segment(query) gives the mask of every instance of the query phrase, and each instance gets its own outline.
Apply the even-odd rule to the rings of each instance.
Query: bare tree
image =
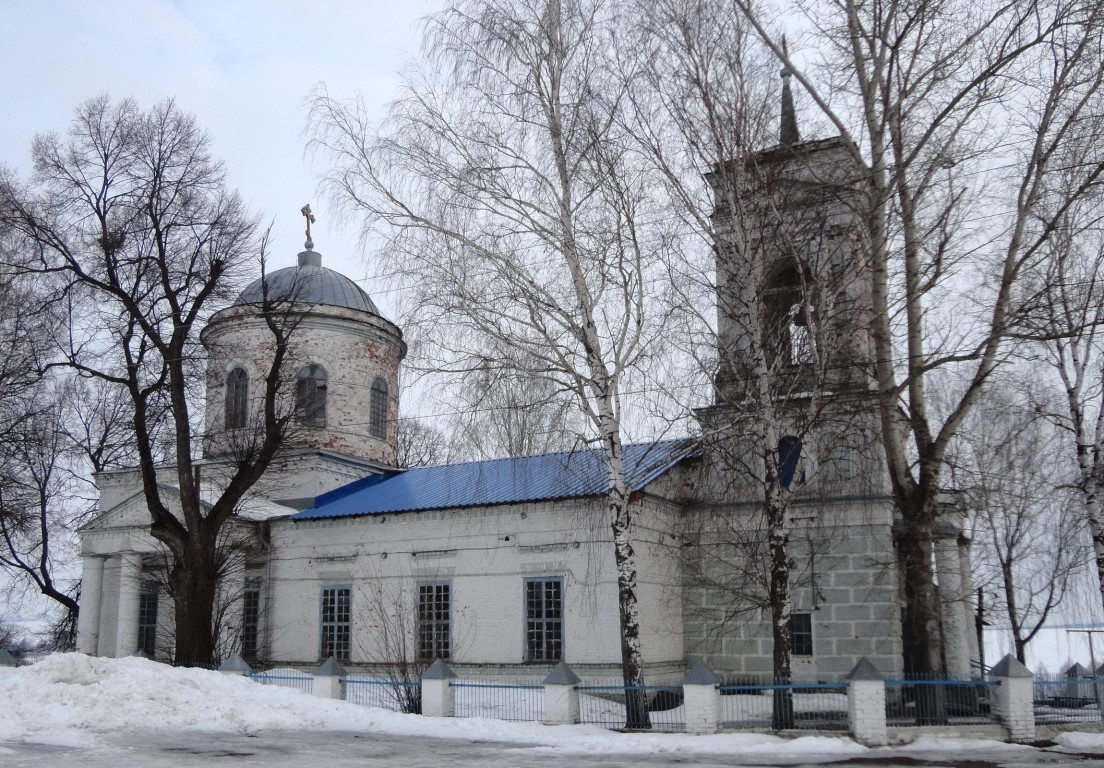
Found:
[[[441,430],[416,418],[399,418],[396,437],[397,466],[404,468],[432,466],[443,463],[448,460],[449,453],[446,436]]]
[[[702,522],[699,574],[731,601],[721,609],[726,619],[764,611],[769,617],[775,678],[791,678],[791,507],[807,492],[804,459],[832,442],[828,436],[842,431],[867,388],[860,366],[865,354],[857,278],[862,262],[852,207],[855,181],[848,155],[837,143],[800,141],[788,72],[778,84],[776,59],[727,1],[640,3],[634,57],[625,76],[634,108],[628,126],[665,183],[672,211],[685,233],[670,265],[678,297],[673,311],[686,318],[689,356],[708,370],[714,382],[714,404],[700,412],[703,443],[713,468],[707,493],[714,495],[722,514]],[[792,698],[775,696],[775,727],[793,727]]]
[[[1104,231],[1099,196],[1094,196],[1067,210],[1046,249],[1047,259],[1039,270],[1035,287],[1043,298],[1033,334],[1048,339],[1045,343],[1028,348],[1030,361],[1042,361],[1056,377],[1061,389],[1061,396],[1034,398],[1034,410],[1056,424],[1064,435],[1067,454],[1072,449],[1081,513],[1092,540],[1098,589],[1104,607],[1104,511],[1101,506],[1101,496],[1104,491],[1104,352],[1101,327],[1104,322]]]
[[[1015,387],[1003,381],[1000,389],[992,385],[980,406],[972,413],[963,430],[963,437],[954,464],[956,484],[964,494],[966,507],[974,515],[972,556],[976,583],[984,589],[993,588],[1002,596],[1003,613],[1012,635],[1017,659],[1026,664],[1026,648],[1065,598],[1086,561],[1083,520],[1061,465],[1052,459],[1062,451],[1062,439],[1053,426],[1030,408],[1028,398],[1018,394]]]
[[[616,9],[600,2],[475,0],[456,3],[428,21],[423,69],[410,79],[380,132],[370,128],[363,102],[342,103],[320,88],[312,101],[313,147],[334,163],[326,181],[335,198],[366,221],[366,235],[382,234],[391,263],[403,278],[412,312],[405,325],[421,325],[443,366],[454,371],[482,364],[489,348],[511,353],[489,361],[493,369],[524,363],[524,375],[546,379],[559,391],[569,392],[586,419],[588,438],[602,447],[609,484],[606,509],[616,562],[623,676],[637,686],[643,675],[632,529],[624,463],[624,377],[654,351],[661,318],[651,313],[646,298],[663,292],[655,251],[662,246],[660,212],[652,206],[649,175],[614,118],[623,94],[610,55],[616,48]],[[645,696],[634,688],[627,708],[630,727],[648,726]]]
[[[789,56],[766,7],[733,0],[839,133],[860,176],[861,192],[855,206],[871,261],[871,312],[874,372],[889,482],[903,526],[898,542],[906,606],[905,661],[911,671],[930,673],[943,671],[940,608],[932,565],[933,530],[948,450],[988,379],[1008,354],[1008,340],[1020,327],[1025,314],[1018,285],[1042,257],[1062,214],[1097,185],[1101,177],[1101,36],[1104,8],[1093,0],[922,3],[907,4],[850,0],[796,4],[786,9],[803,14],[804,43],[816,57]],[[926,391],[930,377],[941,369],[954,369],[961,386],[943,414],[933,409]]]
[[[571,449],[580,438],[582,430],[581,420],[571,392],[567,392],[554,380],[530,373],[535,368],[541,368],[541,361],[517,360],[517,353],[504,348],[474,370],[460,374],[453,388],[456,415],[451,419],[452,444],[457,454],[475,459],[526,456]]]
[[[151,518],[151,535],[170,550],[178,661],[209,662],[217,651],[212,617],[216,601],[220,535],[246,493],[266,469],[280,445],[290,413],[281,408],[282,369],[289,330],[267,296],[262,313],[271,336],[272,358],[264,379],[259,438],[235,455],[209,505],[201,497],[193,433],[193,401],[204,358],[197,332],[219,303],[230,300],[262,249],[255,222],[236,195],[226,191],[223,166],[209,155],[209,139],[193,119],[168,100],[144,112],[130,99],[115,103],[103,95],[79,106],[66,139],[53,134],[36,137],[32,150],[35,173],[32,187],[23,186],[9,173],[0,178],[0,221],[19,235],[38,259],[36,270],[54,281],[69,310],[66,333],[58,353],[62,361],[83,376],[100,380],[127,393],[132,441]],[[166,473],[179,490],[178,514],[164,497],[160,482]],[[158,468],[164,458],[172,467]]]

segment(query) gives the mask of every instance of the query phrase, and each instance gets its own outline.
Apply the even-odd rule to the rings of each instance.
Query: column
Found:
[[[96,655],[98,651],[100,611],[101,607],[104,557],[87,555],[82,557],[81,595],[79,604],[77,648],[79,652],[90,655]]]
[[[140,588],[142,561],[141,553],[133,552],[122,552],[120,556],[120,564],[116,642],[114,657],[119,658],[131,655],[137,650]]]
[[[935,555],[943,620],[944,648],[948,679],[967,680],[971,678],[969,637],[974,629],[972,622],[967,620],[968,613],[966,599],[963,593],[963,581],[957,536],[949,536],[935,540]]]

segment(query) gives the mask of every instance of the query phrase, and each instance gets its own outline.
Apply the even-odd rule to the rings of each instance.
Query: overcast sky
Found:
[[[333,95],[343,97],[360,90],[381,112],[396,90],[399,70],[418,52],[419,19],[440,4],[434,0],[312,0],[296,3],[278,0],[5,0],[0,7],[0,37],[3,116],[0,125],[0,161],[28,175],[30,142],[36,133],[66,130],[77,104],[103,91],[118,99],[134,96],[144,108],[171,96],[210,132],[215,156],[225,161],[231,186],[239,190],[249,205],[275,221],[271,268],[292,265],[304,239],[300,206],[310,201],[318,219],[311,232],[324,264],[357,279],[393,318],[393,302],[367,277],[377,272],[356,250],[354,232],[337,228],[316,193],[318,171],[304,155],[305,97],[315,83],[325,82]]]
[[[318,170],[304,157],[305,97],[315,84],[325,82],[334,96],[345,97],[359,90],[381,111],[396,92],[399,71],[418,52],[420,18],[439,6],[438,0],[310,0],[298,3],[272,0],[5,0],[0,3],[0,98],[0,163],[15,167],[25,178],[30,172],[30,142],[37,132],[66,132],[76,106],[86,99],[104,91],[116,99],[134,97],[144,108],[171,96],[210,132],[215,156],[225,161],[230,183],[253,209],[274,220],[271,269],[292,265],[304,242],[301,206],[310,201],[318,219],[311,232],[324,264],[360,281],[388,317],[395,317],[394,304],[378,282],[363,279],[377,271],[356,249],[354,232],[337,229],[316,194]],[[0,618],[35,625],[40,605],[33,602],[21,608],[0,604]]]

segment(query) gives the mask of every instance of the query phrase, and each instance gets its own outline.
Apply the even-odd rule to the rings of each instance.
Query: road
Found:
[[[0,743],[0,764],[5,768],[203,768],[269,767],[274,768],[478,768],[565,768],[616,768],[687,765],[717,768],[724,766],[798,766],[831,764],[837,768],[879,768],[883,766],[907,768],[1023,768],[1057,766],[1076,768],[1104,768],[1104,755],[1086,756],[1043,750],[920,753],[891,750],[873,751],[857,758],[834,755],[714,755],[659,753],[640,755],[594,754],[567,754],[551,748],[453,740],[339,732],[269,732],[253,735],[198,732],[165,733],[129,732],[96,735],[97,744],[80,746]]]

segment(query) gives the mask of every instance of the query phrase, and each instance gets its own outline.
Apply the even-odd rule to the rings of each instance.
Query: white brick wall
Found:
[[[387,601],[404,603],[408,620],[414,616],[415,584],[420,581],[451,582],[453,661],[471,664],[520,664],[524,662],[524,581],[526,577],[557,576],[564,578],[564,655],[569,664],[618,666],[620,659],[616,578],[601,499],[431,512],[416,512],[330,521],[273,523],[272,552],[273,604],[270,608],[274,658],[293,663],[317,660],[319,640],[319,594],[323,584],[352,584],[353,662],[378,661],[381,648],[371,626],[379,617],[379,594]],[[667,545],[653,550],[644,545],[638,568],[644,576],[640,595],[645,663],[680,663],[682,658],[681,618],[676,584],[665,583],[666,578],[677,579],[677,570],[659,564],[662,557],[670,557]],[[413,620],[405,626],[413,633]]]

